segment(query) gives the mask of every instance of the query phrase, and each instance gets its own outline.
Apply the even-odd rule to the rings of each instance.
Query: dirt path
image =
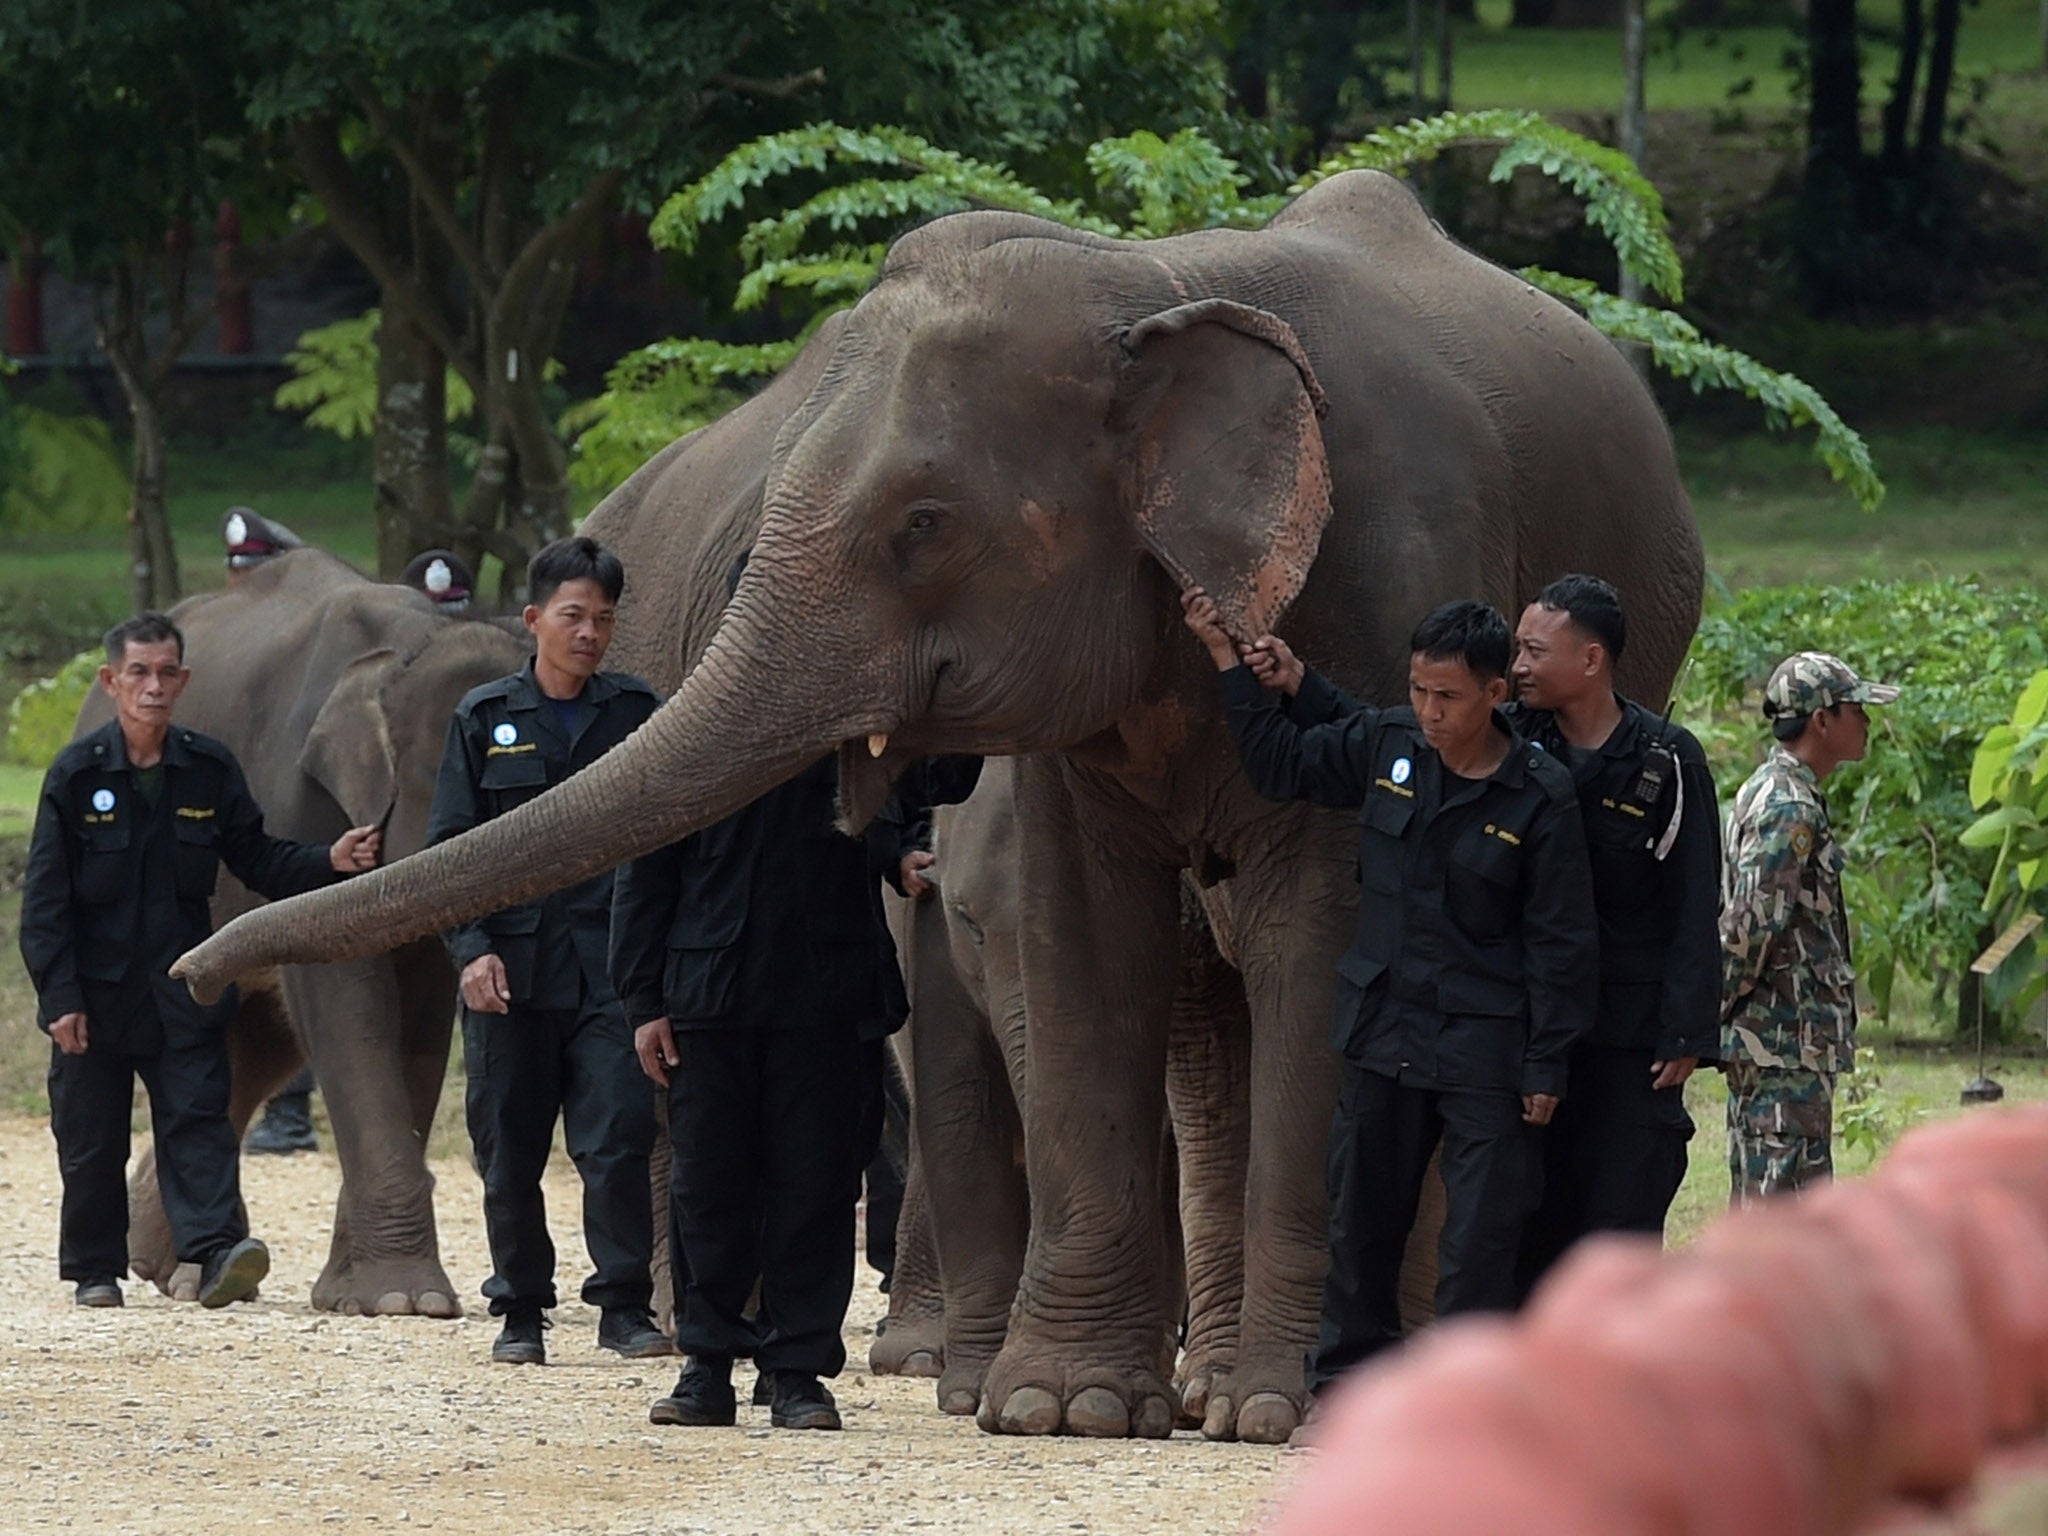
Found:
[[[458,1159],[436,1163],[443,1256],[475,1315],[456,1323],[314,1314],[306,1298],[325,1251],[338,1169],[330,1155],[247,1159],[244,1185],[257,1232],[272,1246],[275,1267],[259,1302],[211,1314],[131,1282],[124,1311],[79,1311],[55,1273],[58,1173],[44,1121],[0,1121],[0,1530],[165,1533],[314,1529],[644,1533],[721,1532],[1226,1532],[1245,1528],[1298,1460],[1267,1448],[1209,1445],[1186,1433],[1167,1443],[999,1440],[935,1412],[929,1382],[871,1378],[852,1368],[836,1386],[849,1428],[837,1436],[770,1431],[765,1411],[743,1407],[738,1429],[690,1432],[647,1425],[646,1406],[674,1380],[671,1362],[621,1362],[594,1349],[595,1312],[577,1303],[558,1310],[547,1369],[492,1367],[485,1362],[494,1327],[474,1298],[486,1267],[476,1176]],[[574,1184],[558,1159],[547,1189],[558,1247],[581,1266]],[[880,1299],[863,1268],[848,1355],[863,1363]],[[565,1257],[567,1290],[581,1279]]]

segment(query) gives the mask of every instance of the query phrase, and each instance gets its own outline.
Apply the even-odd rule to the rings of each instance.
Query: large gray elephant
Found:
[[[1356,833],[1341,813],[1260,801],[1239,771],[1208,661],[1180,627],[1178,590],[1199,582],[1241,639],[1272,628],[1356,695],[1399,701],[1411,624],[1439,600],[1475,595],[1512,609],[1565,569],[1605,575],[1629,603],[1634,634],[1619,686],[1651,702],[1665,695],[1697,620],[1704,564],[1664,422],[1625,359],[1573,312],[1449,240],[1399,181],[1363,171],[1325,180],[1258,232],[1217,231],[1125,244],[1004,212],[945,217],[897,240],[873,289],[825,327],[778,382],[723,421],[662,452],[594,514],[589,528],[657,577],[635,600],[636,669],[680,688],[635,739],[568,784],[466,837],[353,882],[253,912],[188,956],[181,970],[203,994],[261,965],[368,954],[607,866],[716,820],[836,748],[847,824],[868,820],[900,766],[933,752],[1018,754],[1032,1231],[1005,1342],[987,1375],[981,1422],[1007,1432],[1166,1435],[1176,1416],[1146,1297],[1126,1277],[1158,1269],[1164,1240],[1156,1185],[1182,871],[1201,881],[1241,968],[1253,1016],[1252,1135],[1245,1201],[1246,1276],[1235,1366],[1210,1394],[1207,1434],[1284,1441],[1305,1411],[1301,1365],[1325,1261],[1324,1145],[1337,1078],[1326,1040],[1333,968],[1353,921]],[[728,608],[716,579],[752,535],[753,557]]]
[[[375,583],[322,550],[300,549],[264,563],[226,591],[194,597],[174,609],[194,676],[179,704],[179,721],[225,741],[237,755],[273,834],[325,843],[351,825],[380,824],[387,861],[420,849],[448,721],[464,692],[521,666],[530,647],[491,623],[447,616],[409,587]],[[457,1316],[462,1307],[440,1261],[424,1148],[444,1078],[454,1010],[455,974],[438,939],[430,936],[374,956],[326,965],[251,972],[243,981],[243,1003],[229,1026],[232,1069],[231,1115],[237,1131],[310,1054],[334,1129],[342,1173],[329,1258],[312,1291],[320,1310]],[[193,1266],[178,1266],[149,1163],[131,1180],[131,1263],[173,1295],[197,1288]],[[218,923],[258,901],[224,872],[213,908]],[[111,705],[96,693],[81,715],[81,730],[102,723]]]
[[[891,899],[890,917],[913,1006],[901,1053],[911,1088],[911,1177],[887,1322],[870,1351],[870,1366],[882,1374],[935,1374],[941,1410],[962,1415],[978,1410],[985,1373],[1003,1344],[1023,1267],[1029,1228],[1029,1193],[1025,1183],[1026,1010],[1021,965],[1019,844],[1013,759],[995,759],[966,803],[936,813],[939,895],[922,904]],[[1170,1238],[1161,1275],[1127,1277],[1134,1287],[1150,1282],[1157,1294],[1163,1363],[1174,1375],[1184,1421],[1200,1422],[1210,1383],[1227,1372],[1234,1355],[1242,1291],[1244,1174],[1249,1142],[1250,1020],[1239,975],[1219,956],[1198,900],[1187,892],[1179,938],[1182,960],[1166,1060],[1171,1132],[1162,1149],[1162,1202]]]

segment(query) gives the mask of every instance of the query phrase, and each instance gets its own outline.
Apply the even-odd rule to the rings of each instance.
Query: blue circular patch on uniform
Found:
[[[1412,761],[1406,757],[1400,757],[1393,763],[1390,773],[1391,781],[1397,785],[1406,784],[1412,773]]]
[[[100,788],[91,796],[91,803],[95,811],[102,813],[112,810],[115,804],[115,795],[110,789]]]
[[[495,727],[492,733],[494,742],[501,746],[509,746],[515,743],[518,735],[516,727],[508,721]]]

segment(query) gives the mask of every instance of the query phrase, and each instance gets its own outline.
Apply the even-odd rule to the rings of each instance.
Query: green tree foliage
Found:
[[[133,423],[131,602],[165,607],[179,595],[178,567],[165,519],[165,462],[160,401],[171,370],[212,315],[212,304],[199,298],[192,268],[221,200],[232,197],[257,229],[283,204],[283,188],[247,125],[234,83],[247,65],[231,9],[213,0],[104,0],[83,8],[69,0],[13,0],[0,11],[0,80],[6,81],[6,114],[0,134],[0,243],[34,233],[59,270],[101,293],[98,342],[121,386]]]
[[[773,184],[795,183],[797,200],[748,222],[737,246],[746,269],[734,306],[759,309],[778,295],[818,314],[853,303],[880,265],[890,234],[916,221],[972,207],[1024,212],[1113,237],[1144,239],[1202,227],[1257,227],[1318,180],[1355,167],[1404,172],[1458,147],[1499,144],[1491,175],[1496,182],[1533,168],[1585,198],[1588,221],[1611,240],[1622,268],[1674,301],[1683,295],[1683,272],[1659,193],[1626,156],[1529,112],[1443,113],[1376,132],[1334,154],[1281,193],[1247,194],[1252,177],[1199,130],[1184,128],[1166,139],[1148,130],[1096,142],[1086,156],[1095,184],[1083,196],[1051,197],[1006,168],[944,149],[902,128],[851,129],[826,123],[754,140],[669,197],[651,227],[657,245],[693,250],[706,229],[745,209]],[[1808,384],[1707,339],[1674,312],[1623,300],[1583,280],[1530,268],[1524,278],[1578,308],[1607,335],[1646,343],[1658,365],[1697,388],[1734,388],[1763,404],[1771,427],[1814,427],[1823,464],[1869,508],[1883,492],[1865,444]],[[602,396],[579,411],[581,473],[594,489],[616,484],[639,461],[632,454],[662,442],[662,411],[677,432],[711,414],[718,380],[781,367],[795,347],[725,351],[709,341],[666,343],[631,355],[615,369]]]
[[[378,406],[377,389],[378,333],[382,313],[374,307],[365,314],[305,331],[285,359],[294,376],[276,389],[272,402],[280,409],[303,412],[308,425],[347,440],[368,436],[374,425]],[[447,371],[445,419],[451,424],[468,418],[475,408],[475,397],[458,372]]]
[[[0,405],[0,496],[0,531],[117,528],[125,517],[131,487],[105,422],[94,416],[53,411],[28,401]]]
[[[96,682],[98,668],[104,659],[103,653],[95,650],[76,655],[55,673],[27,684],[15,697],[8,708],[4,741],[0,741],[0,760],[37,770],[45,769],[72,736],[79,709]]]
[[[1840,655],[1862,674],[1903,685],[1898,702],[1874,709],[1867,759],[1840,767],[1824,786],[1847,859],[1845,883],[1855,929],[1858,968],[1881,1016],[1890,1014],[1897,979],[1908,976],[1933,987],[1938,999],[1956,1000],[1968,963],[1985,943],[1984,904],[1995,858],[1990,848],[1965,846],[1961,838],[1975,818],[1968,786],[1979,743],[2010,715],[2012,678],[2048,665],[2048,598],[2027,589],[1988,589],[1968,579],[1865,581],[1845,586],[1804,585],[1748,589],[1711,605],[1696,637],[1681,699],[1706,748],[1723,797],[1730,796],[1768,748],[1768,729],[1757,707],[1764,681],[1787,653],[1814,648]]]

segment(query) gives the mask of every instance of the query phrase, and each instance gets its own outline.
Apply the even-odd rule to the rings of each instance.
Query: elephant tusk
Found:
[[[883,756],[888,744],[888,737],[886,733],[874,733],[869,735],[867,742],[868,749],[872,758],[878,759]]]

